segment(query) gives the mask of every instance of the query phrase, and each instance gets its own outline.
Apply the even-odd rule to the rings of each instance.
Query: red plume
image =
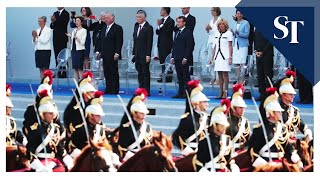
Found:
[[[11,86],[10,84],[6,84],[6,96],[8,96],[9,97],[11,93]],[[8,92],[8,88],[10,91],[10,92]]]
[[[94,95],[95,98],[101,98],[99,97],[103,96],[104,92],[100,91],[96,91]]]
[[[93,76],[93,73],[90,71],[86,71],[88,72],[83,73],[82,77],[83,79],[88,77],[89,75],[92,80]]]
[[[296,77],[296,73],[293,71],[289,70],[286,72],[286,76],[289,77],[293,76],[295,78]]]
[[[147,90],[144,88],[137,88],[135,92],[136,95],[141,96],[139,95],[144,94],[144,97],[146,97],[142,100],[145,100],[148,94]]]
[[[228,113],[231,106],[231,101],[229,99],[225,98],[226,99],[222,99],[220,105],[221,103],[221,107],[222,106],[226,105],[227,108],[226,109],[224,112],[224,114],[227,114]]]
[[[48,84],[51,85],[53,81],[53,74],[51,70],[45,70],[44,73],[44,77],[49,77],[49,81]]]
[[[48,93],[49,92],[45,89],[43,90],[38,93],[40,98],[47,96],[49,96]]]
[[[275,87],[270,87],[266,89],[266,93],[268,96],[276,93],[277,92],[277,88]]]
[[[9,88],[11,91],[11,85],[10,84],[6,84],[6,92]]]
[[[242,84],[238,83],[240,84],[237,84],[233,85],[232,89],[234,94],[236,92],[238,92],[241,88],[242,92],[244,92],[244,88]]]
[[[199,86],[200,82],[199,80],[192,80],[188,82],[188,86],[191,90]]]

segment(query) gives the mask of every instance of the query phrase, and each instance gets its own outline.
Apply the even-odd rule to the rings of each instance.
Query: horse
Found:
[[[297,164],[293,164],[289,163],[285,158],[282,161],[282,163],[268,163],[264,165],[262,165],[258,167],[254,168],[253,172],[303,172],[300,169]]]
[[[297,150],[297,152],[299,156],[300,157],[303,164],[303,165],[307,167],[308,166],[313,165],[312,159],[312,155],[313,153],[308,151],[310,150],[309,145],[309,144],[308,140],[302,140],[298,139],[296,142],[295,147]]]
[[[175,164],[179,172],[195,172],[195,169],[193,165],[193,161],[195,157],[196,153],[190,153],[190,154],[181,158],[176,161],[175,160]]]
[[[126,161],[119,167],[118,172],[170,172],[177,171],[175,164],[172,159],[171,152],[173,145],[170,139],[165,135],[161,132],[154,134],[152,139],[153,143],[152,145],[147,145],[142,148],[133,156]]]
[[[27,151],[26,147],[17,145],[13,146],[7,146],[6,149],[6,170],[7,172],[19,170],[24,169],[28,169],[30,165],[30,163],[27,157]]]
[[[73,172],[109,172],[110,168],[110,167],[107,163],[105,158],[102,153],[104,150],[113,152],[112,151],[112,149],[110,145],[107,141],[108,140],[101,141],[103,142],[93,143],[90,139],[90,144],[83,148],[81,153],[75,160],[75,162],[73,168],[68,171]]]

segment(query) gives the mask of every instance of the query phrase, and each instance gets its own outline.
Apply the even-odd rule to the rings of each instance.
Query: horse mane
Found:
[[[156,146],[154,145],[149,145],[145,146],[139,150],[139,151],[135,153],[135,155],[130,158],[118,168],[120,169],[120,167],[122,171],[127,171],[127,169],[130,169],[134,163],[136,163],[140,158],[141,160],[141,157],[145,156],[146,153],[150,153],[153,149]]]
[[[96,144],[91,141],[93,140],[90,140],[90,144],[83,148],[81,154],[75,159],[74,166],[72,169],[73,170],[80,168],[80,165],[83,160],[88,156],[89,156],[92,150],[99,150],[101,148],[105,148],[103,149],[112,151],[112,148],[110,144],[105,140],[101,142],[96,143]]]

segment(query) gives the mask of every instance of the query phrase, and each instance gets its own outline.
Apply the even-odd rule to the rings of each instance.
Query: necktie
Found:
[[[162,24],[166,23],[165,22],[165,19],[163,17],[162,19]]]
[[[105,38],[106,37],[109,30],[109,26],[107,26],[105,34]]]
[[[40,37],[42,32],[43,28],[41,28],[38,36]]]
[[[177,38],[179,35],[181,31],[182,30],[178,30],[178,31],[175,38]]]
[[[137,38],[138,37],[140,32],[142,28],[142,26],[140,24],[139,27],[137,34]]]

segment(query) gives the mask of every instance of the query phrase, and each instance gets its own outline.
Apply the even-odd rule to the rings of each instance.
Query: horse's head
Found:
[[[296,142],[296,147],[298,154],[301,159],[301,160],[305,167],[306,166],[311,165],[312,163],[312,158],[309,151],[309,144],[308,140],[302,140],[298,139]]]
[[[172,158],[171,151],[173,147],[173,145],[171,141],[166,135],[161,132],[157,132],[159,133],[155,133],[153,137],[154,150],[154,154],[159,158],[161,163],[162,163],[164,168],[163,171],[168,171],[173,172],[173,171],[177,172],[177,168],[176,168]]]
[[[10,146],[6,147],[6,172],[11,171],[26,168],[30,166],[29,161],[27,157],[27,151],[26,147],[22,146]]]
[[[112,149],[110,145],[107,141],[108,140],[101,141],[103,142],[93,143],[90,139],[90,145],[88,145],[84,148],[83,149],[81,154],[76,158],[74,167],[69,171],[74,172],[108,172],[110,167],[107,163],[104,154],[103,156],[103,151],[111,151]]]
[[[286,159],[283,159],[282,163],[275,163],[273,162],[265,164],[255,168],[253,172],[302,172],[297,164],[293,164],[289,163]]]

